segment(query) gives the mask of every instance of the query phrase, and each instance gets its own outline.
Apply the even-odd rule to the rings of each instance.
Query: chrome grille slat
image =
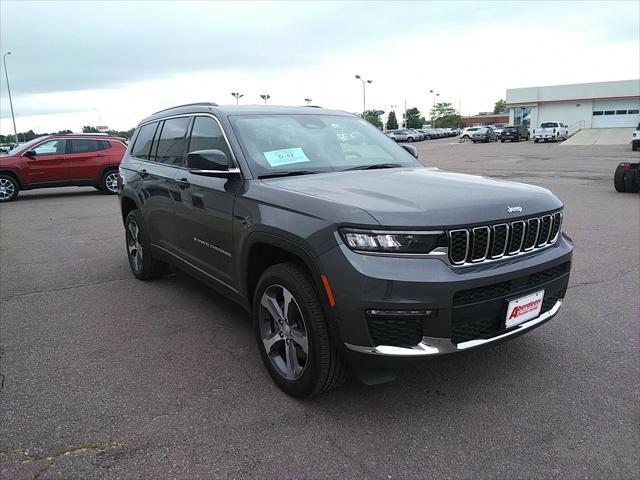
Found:
[[[450,263],[456,266],[475,264],[530,252],[550,245],[556,242],[561,231],[562,217],[562,211],[549,214],[530,217],[512,222],[478,226],[448,231],[448,250]]]

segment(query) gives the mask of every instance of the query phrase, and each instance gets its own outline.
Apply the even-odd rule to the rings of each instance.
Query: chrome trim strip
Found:
[[[509,242],[509,225],[506,223],[504,223],[502,224],[493,225],[492,230],[493,228],[493,240],[495,243],[496,233],[496,227],[500,227],[504,226],[506,228],[505,239],[505,243],[502,252],[498,255],[493,256],[493,251],[490,256],[490,259],[498,259],[504,256],[507,250]],[[493,247],[493,243],[491,246]]]
[[[550,310],[531,320],[518,325],[515,329],[505,333],[489,339],[483,339],[473,340],[456,344],[452,343],[450,338],[423,337],[422,341],[414,347],[378,346],[362,346],[345,343],[345,346],[349,349],[361,353],[372,354],[386,356],[398,356],[413,357],[420,356],[439,355],[459,352],[492,343],[526,331],[548,320],[552,317],[557,314],[562,304],[562,300],[558,300]]]
[[[551,243],[555,243],[559,237],[561,233],[563,220],[563,215],[562,211],[560,211],[553,214],[553,222],[552,229],[556,221],[556,217],[558,217],[558,221],[559,223],[557,232],[555,236],[550,242]]]

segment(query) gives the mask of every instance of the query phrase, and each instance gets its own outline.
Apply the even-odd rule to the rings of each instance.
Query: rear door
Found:
[[[110,145],[105,141],[94,139],[90,139],[72,138],[67,140],[67,159],[69,170],[69,178],[72,180],[98,180],[102,170],[108,159],[106,149]]]
[[[43,142],[31,149],[36,154],[32,156],[27,156],[23,154],[23,164],[25,168],[25,179],[27,184],[44,183],[55,183],[62,182],[68,179],[68,170],[66,158],[66,139],[51,139]]]
[[[138,180],[133,182],[136,194],[141,203],[141,213],[148,236],[152,243],[167,250],[171,250],[171,231],[175,217],[175,204],[170,193],[170,188],[174,181],[175,167],[169,165],[156,163],[155,159],[158,142],[162,127],[163,121],[157,121],[142,125],[139,129],[131,149],[131,161],[129,165],[138,173]]]
[[[176,212],[176,230],[178,241],[177,247],[181,257],[212,275],[223,283],[234,288],[232,277],[232,257],[234,253],[232,234],[232,215],[236,189],[239,185],[239,177],[229,178],[204,176],[191,174],[185,167],[177,170],[176,180],[180,198]],[[187,152],[212,149],[220,150],[230,156],[230,149],[217,119],[210,116],[194,116]]]

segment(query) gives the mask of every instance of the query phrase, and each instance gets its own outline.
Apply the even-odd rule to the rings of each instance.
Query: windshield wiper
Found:
[[[395,168],[400,167],[403,165],[396,163],[384,163],[380,164],[377,164],[367,165],[352,167],[345,169],[344,169],[340,171],[360,170],[364,170],[390,168]]]
[[[280,171],[266,174],[258,176],[259,179],[263,179],[280,177],[304,175],[315,174],[319,172],[303,170],[299,170],[297,171]]]

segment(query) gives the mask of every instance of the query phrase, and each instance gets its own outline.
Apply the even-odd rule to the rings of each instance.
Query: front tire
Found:
[[[259,350],[264,364],[273,380],[285,393],[294,397],[303,398],[311,397],[334,388],[344,381],[346,374],[346,366],[329,333],[325,317],[319,300],[311,279],[304,269],[296,263],[281,263],[268,268],[262,275],[255,290],[253,306],[253,323]]]
[[[20,188],[18,183],[15,178],[9,175],[0,175],[0,203],[9,202],[14,200],[18,195]]]
[[[142,217],[137,209],[133,209],[127,216],[125,223],[125,234],[127,251],[130,268],[135,277],[141,280],[148,280],[161,277],[168,269],[168,265],[154,258],[151,253],[150,243],[146,231],[143,226]]]

